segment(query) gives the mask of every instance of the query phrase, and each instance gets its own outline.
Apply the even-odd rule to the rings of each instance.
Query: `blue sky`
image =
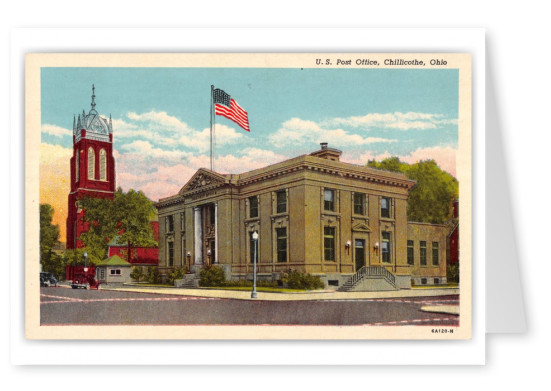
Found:
[[[458,110],[458,71],[453,69],[306,69],[242,68],[43,68],[41,74],[42,135],[41,154],[41,170],[67,175],[72,146],[73,115],[90,110],[91,88],[95,84],[96,110],[103,116],[113,118],[117,182],[125,191],[131,188],[142,190],[153,200],[175,194],[198,168],[209,166],[210,84],[227,91],[249,114],[250,134],[223,116],[216,116],[216,155],[215,170],[224,173],[239,173],[319,149],[319,143],[324,142],[343,151],[342,161],[358,164],[394,155],[410,162],[433,157],[447,172],[455,173],[455,156],[458,138],[457,126]],[[42,186],[55,186],[56,178],[41,181]],[[57,171],[50,169],[48,165],[59,167]]]

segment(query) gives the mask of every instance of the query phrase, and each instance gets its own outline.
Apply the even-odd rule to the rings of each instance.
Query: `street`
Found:
[[[360,325],[386,326],[391,325],[418,325],[459,326],[459,316],[447,314],[424,312],[420,310],[422,306],[451,305],[459,305],[459,295],[432,297],[377,299],[284,301],[244,300],[156,294],[100,290],[77,290],[62,288],[41,288],[41,325],[213,325]]]

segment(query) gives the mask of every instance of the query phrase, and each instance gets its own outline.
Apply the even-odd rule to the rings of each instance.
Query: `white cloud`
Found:
[[[292,118],[282,124],[282,127],[275,133],[269,136],[270,142],[279,147],[309,142],[313,143],[326,142],[333,145],[345,146],[350,145],[366,145],[376,143],[390,143],[397,140],[374,137],[363,137],[362,135],[354,134],[340,128],[328,128],[313,121],[305,120],[298,118]]]
[[[131,139],[147,140],[160,148],[169,146],[171,150],[178,147],[204,152],[208,151],[210,147],[210,128],[205,128],[201,130],[194,129],[184,122],[175,117],[164,112],[152,111],[140,114],[133,112],[127,113],[126,120],[118,119],[113,120],[113,127],[115,137],[122,140]],[[215,130],[216,144],[221,146],[234,143],[240,140],[244,137],[244,133],[225,125],[217,124]]]
[[[189,154],[183,157],[175,164],[176,160],[165,159],[161,163],[159,158],[155,158],[155,162],[153,165],[151,157],[159,152],[146,141],[132,143],[132,153],[114,153],[117,160],[117,185],[122,187],[126,191],[131,188],[142,190],[150,199],[155,200],[176,194],[199,168],[210,168],[210,156],[206,154],[196,155]],[[279,162],[288,158],[270,151],[256,148],[248,148],[242,151],[244,156],[237,156],[230,154],[216,157],[214,171],[226,174],[231,173],[235,174],[245,172]]]
[[[48,124],[44,124],[41,129],[42,133],[48,134],[57,137],[70,136],[74,135],[73,134],[72,130],[57,126],[57,125]]]
[[[339,125],[349,126],[355,128],[384,128],[404,130],[415,129],[433,129],[442,124],[451,123],[449,119],[444,119],[442,114],[412,112],[403,113],[398,112],[392,113],[371,113],[364,116],[353,116],[345,118],[336,118],[325,121],[328,125],[338,126]]]

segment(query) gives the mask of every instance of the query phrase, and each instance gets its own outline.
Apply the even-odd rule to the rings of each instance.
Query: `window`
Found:
[[[215,224],[216,216],[216,208],[214,204],[210,204],[209,207],[209,214],[210,220],[209,218],[210,224],[210,225],[214,225]]]
[[[391,233],[389,232],[383,232],[382,235],[382,262],[389,263],[391,262]]]
[[[433,266],[438,266],[439,262],[439,243],[437,242],[432,242],[432,262]]]
[[[114,276],[121,275],[121,270],[119,269],[110,269],[110,275]]]
[[[80,150],[77,150],[76,155],[76,161],[75,159],[76,164],[75,171],[76,169],[75,176],[75,181],[77,182],[79,181],[80,161]]]
[[[427,264],[426,242],[427,241],[420,241],[420,262],[421,266],[426,266]]]
[[[105,181],[107,180],[106,171],[106,153],[105,149],[101,149],[100,152],[100,180]]]
[[[390,218],[391,216],[390,212],[391,202],[391,198],[387,197],[382,197],[381,200],[381,217],[386,218]]]
[[[254,263],[255,254],[255,241],[253,238],[253,233],[255,232],[249,232],[250,253],[250,263]],[[258,257],[258,247],[256,250],[257,251],[256,254]],[[258,263],[258,258],[257,261]]]
[[[412,240],[407,240],[407,261],[408,265],[414,265],[414,241]]]
[[[335,227],[324,227],[324,259],[327,261],[335,261]]]
[[[285,190],[281,190],[283,191],[278,191],[276,194],[276,203],[277,201],[276,209],[276,213],[285,213],[287,210],[287,194]]]
[[[95,153],[92,147],[89,147],[88,152],[88,179],[95,179]]]
[[[335,211],[335,200],[334,202],[335,196],[335,190],[325,189],[324,192],[324,210],[329,211]]]
[[[360,215],[364,215],[365,213],[365,194],[359,193],[354,193],[354,214]]]
[[[173,266],[174,262],[174,243],[172,242],[168,242],[168,266]]]
[[[173,215],[169,215],[168,217],[167,215],[167,232],[173,232],[174,230],[174,219]]]
[[[254,197],[249,197],[249,218],[257,218],[258,216],[258,197],[256,196],[252,196]]]
[[[287,229],[288,228],[285,227],[281,228],[276,228],[277,251],[277,262],[287,262]]]
[[[181,230],[181,231],[185,231],[185,212],[181,212],[180,214]]]

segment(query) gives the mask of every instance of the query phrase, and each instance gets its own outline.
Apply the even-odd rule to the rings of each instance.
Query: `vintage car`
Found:
[[[58,282],[57,280],[52,273],[45,272],[41,272],[40,275],[41,286],[57,286]]]

